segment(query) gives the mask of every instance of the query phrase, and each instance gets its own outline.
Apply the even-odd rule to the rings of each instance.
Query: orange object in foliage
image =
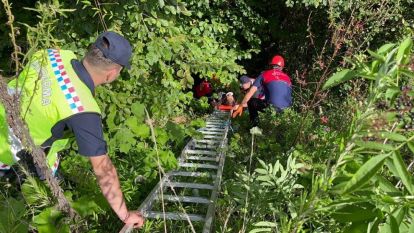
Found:
[[[233,106],[227,105],[219,105],[218,108],[220,110],[227,111],[231,111],[233,108]]]

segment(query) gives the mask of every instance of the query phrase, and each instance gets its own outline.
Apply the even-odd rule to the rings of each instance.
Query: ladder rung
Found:
[[[207,189],[211,190],[215,187],[209,184],[192,183],[178,182],[167,182],[165,185],[165,187],[182,188],[200,189]]]
[[[208,199],[203,197],[182,196],[166,195],[162,195],[163,199],[168,201],[175,202],[182,202],[193,203],[208,204],[212,202]],[[159,195],[157,200],[161,200],[161,195]]]
[[[194,214],[175,213],[173,212],[164,212],[166,213],[151,211],[147,211],[144,215],[145,217],[150,218],[163,219],[165,213],[165,218],[169,220],[187,220],[187,219],[186,215],[192,221],[205,221],[205,219],[202,215]]]
[[[203,135],[203,138],[206,139],[213,139],[222,140],[223,139],[223,135],[217,136],[219,135]]]
[[[205,143],[209,145],[220,144],[221,142],[221,140],[204,139],[203,139],[196,139],[193,141],[201,143]]]
[[[215,178],[216,176],[217,175],[206,172],[193,172],[177,171],[173,171],[175,172],[171,172],[167,175],[172,176],[176,176],[193,177],[210,177]]]
[[[217,149],[218,147],[217,145],[205,144],[194,144],[194,148],[199,149]]]
[[[216,135],[223,136],[224,134],[224,132],[220,132],[210,131],[200,130],[202,131],[198,131],[204,134],[202,135]]]
[[[204,130],[213,131],[217,131],[224,132],[224,128],[218,127],[210,127],[206,126],[208,127],[203,128]]]
[[[218,166],[216,165],[208,164],[192,163],[188,163],[180,162],[179,165],[181,167],[188,167],[199,168],[214,169],[218,169]]]
[[[195,150],[187,149],[183,152],[186,154],[191,154],[206,155],[211,155],[216,156],[218,153],[216,151],[202,150]]]
[[[205,127],[203,128],[215,128],[224,129],[226,125],[223,123],[207,123]]]
[[[219,158],[217,157],[218,158],[210,157],[194,156],[190,156],[186,157],[187,160],[191,160],[206,161],[211,161],[218,162]]]
[[[215,127],[211,127],[213,128],[201,128],[200,131],[216,132],[222,132],[224,133],[225,131],[226,130],[221,128]]]

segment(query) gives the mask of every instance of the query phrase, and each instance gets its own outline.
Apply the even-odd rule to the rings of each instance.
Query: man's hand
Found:
[[[233,118],[238,117],[236,116],[241,116],[243,112],[243,107],[242,105],[238,105],[240,106],[233,112],[232,117]]]
[[[143,225],[145,220],[141,213],[137,211],[129,211],[127,217],[123,220],[126,225],[133,225],[134,228],[141,228]]]

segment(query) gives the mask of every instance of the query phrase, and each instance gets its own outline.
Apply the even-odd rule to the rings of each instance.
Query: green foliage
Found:
[[[410,39],[405,39],[399,44],[387,44],[374,51],[357,55],[350,62],[349,68],[333,74],[326,82],[324,88],[332,90],[332,98],[319,108],[319,113],[298,113],[294,111],[287,111],[282,114],[276,114],[270,110],[260,115],[263,138],[254,143],[255,156],[260,158],[259,162],[253,165],[255,172],[247,186],[246,156],[249,152],[249,133],[243,126],[247,119],[236,120],[233,124],[238,131],[233,137],[230,143],[230,150],[235,156],[228,167],[224,202],[220,207],[220,211],[232,211],[237,215],[247,214],[248,222],[245,228],[241,219],[221,216],[222,222],[231,225],[224,229],[217,227],[223,232],[239,229],[244,232],[408,232],[412,224],[412,202],[413,176],[408,164],[412,165],[414,135],[412,130],[406,126],[411,124],[412,102],[412,84],[413,72],[409,70],[412,54]],[[351,94],[337,102],[335,89],[345,90],[349,84],[354,85],[363,83],[362,89],[364,93],[357,95]],[[286,165],[279,169],[280,164],[289,164],[292,158],[299,160],[298,171],[293,178],[285,175]],[[246,189],[252,195],[246,208],[243,204]],[[319,116],[327,116],[324,121],[319,121]],[[266,189],[270,190],[271,196],[266,196]],[[304,135],[305,140],[301,140],[297,135]],[[272,203],[273,198],[277,199],[279,203]],[[286,152],[292,156],[283,156]]]
[[[117,169],[125,197],[131,210],[136,208],[152,188],[158,177],[157,157],[166,171],[176,166],[176,158],[188,138],[201,135],[194,129],[205,125],[202,119],[191,120],[199,114],[207,114],[211,109],[207,99],[194,100],[191,90],[195,78],[218,79],[215,89],[228,88],[238,89],[236,76],[246,73],[256,76],[273,53],[282,53],[287,59],[287,72],[292,76],[295,107],[280,113],[271,110],[261,113],[260,134],[257,128],[249,133],[247,115],[233,122],[235,133],[230,141],[230,158],[226,162],[223,199],[219,200],[217,228],[224,232],[364,232],[409,232],[414,230],[412,207],[413,178],[408,166],[414,152],[413,134],[404,127],[410,122],[408,112],[399,106],[398,100],[410,100],[414,92],[400,87],[413,85],[414,74],[409,69],[413,41],[409,37],[400,44],[389,43],[412,33],[412,1],[324,1],[318,0],[284,1],[286,5],[264,0],[249,0],[231,1],[215,0],[139,1],[125,0],[119,1],[63,0],[59,1],[12,1],[13,11],[19,27],[18,44],[22,49],[20,57],[24,63],[34,50],[52,47],[73,50],[81,58],[88,46],[100,32],[109,29],[123,34],[133,44],[132,69],[121,73],[121,78],[110,85],[96,88],[96,97],[103,113],[104,134],[108,144],[109,154]],[[26,203],[26,212],[18,192],[2,199],[0,232],[22,232],[31,227],[40,232],[69,232],[68,226],[83,232],[117,232],[122,224],[114,214],[101,194],[88,160],[77,155],[75,142],[70,149],[63,158],[60,171],[64,177],[62,185],[73,206],[83,217],[81,222],[69,223],[67,218],[55,209],[49,190],[36,179],[28,178],[22,186],[22,194]],[[0,25],[0,52],[4,58],[11,52],[7,25]],[[253,146],[254,154],[251,171],[247,171],[252,136],[259,136]],[[1,59],[0,68],[10,74],[10,59]],[[330,90],[329,100],[320,90]],[[146,225],[146,232],[153,232],[152,225]],[[367,50],[383,44],[378,50]],[[251,196],[245,204],[246,192]],[[240,215],[248,218],[246,225]],[[328,122],[321,122],[322,117],[327,117]],[[155,136],[156,148],[151,136]],[[144,114],[146,109],[151,119]],[[29,221],[27,216],[36,216]],[[322,83],[332,73],[331,78]],[[182,121],[176,122],[178,116]]]
[[[62,221],[63,214],[55,208],[54,207],[50,207],[45,209],[40,213],[33,218],[33,222],[39,232],[40,233],[47,233],[60,232],[65,233],[70,232],[69,226]]]
[[[22,185],[21,187],[21,191],[26,202],[28,204],[34,207],[35,208],[43,208],[48,206],[52,203],[51,194],[49,188],[47,188],[45,184],[38,179],[31,176],[29,176]]]
[[[338,159],[337,164],[333,169],[334,182],[343,194],[352,194],[342,196],[342,205],[346,203],[346,210],[336,210],[333,215],[340,221],[355,223],[362,220],[370,223],[372,230],[383,232],[399,232],[404,230],[411,220],[411,211],[405,211],[406,206],[410,205],[408,200],[403,197],[408,194],[413,195],[413,177],[404,161],[402,154],[409,158],[413,154],[404,149],[414,138],[412,133],[408,133],[401,129],[396,118],[384,117],[399,108],[396,102],[396,96],[403,95],[405,85],[409,85],[412,71],[407,70],[408,59],[411,55],[412,39],[405,39],[399,46],[392,44],[385,45],[375,52],[370,52],[372,62],[363,62],[360,57],[354,67],[355,78],[361,77],[369,81],[369,89],[368,96],[363,105],[359,107],[359,111],[356,115],[355,124],[351,126],[352,134],[345,149]],[[379,102],[386,103],[387,107],[380,112],[375,105]],[[365,218],[356,214],[366,208]],[[364,203],[367,207],[361,208],[360,203]],[[374,208],[381,211],[370,211]],[[388,171],[383,168],[384,163]],[[403,198],[397,203],[398,198]],[[341,174],[337,176],[337,170]],[[396,220],[396,212],[399,220]],[[378,126],[377,120],[381,122]],[[347,217],[348,213],[351,218]]]
[[[24,216],[26,212],[24,202],[23,200],[17,200],[14,198],[10,197],[1,201],[0,220],[0,232],[21,233],[28,232],[29,224],[28,226],[27,220],[25,220]]]

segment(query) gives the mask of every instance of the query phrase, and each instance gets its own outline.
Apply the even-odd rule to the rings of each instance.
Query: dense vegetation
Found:
[[[99,32],[106,30],[118,31],[129,39],[134,48],[131,71],[123,71],[120,79],[111,85],[97,88],[97,96],[103,115],[105,132],[111,157],[117,167],[128,206],[138,206],[157,181],[160,171],[155,160],[159,156],[163,170],[174,169],[177,157],[188,137],[197,135],[195,128],[202,126],[202,116],[211,110],[205,99],[194,100],[191,89],[195,79],[205,78],[211,81],[217,90],[231,90],[238,94],[237,77],[243,74],[255,76],[264,68],[269,58],[276,53],[284,55],[294,86],[294,106],[281,115],[269,110],[261,115],[260,130],[250,130],[247,115],[233,121],[234,133],[230,139],[222,190],[218,204],[215,226],[215,232],[414,232],[413,195],[414,116],[413,57],[414,2],[410,1],[331,1],[309,0],[290,1],[241,0],[233,1],[215,0],[101,1],[94,0],[12,1],[2,0],[5,10],[9,5],[15,21],[10,21],[6,11],[2,11],[0,28],[0,69],[3,75],[11,77],[17,72],[10,54],[18,50],[18,71],[37,49],[55,47],[73,50],[80,58]],[[88,161],[77,154],[74,143],[67,151],[61,164],[62,186],[73,207],[82,216],[82,220],[73,221],[55,208],[56,201],[46,185],[34,178],[28,178],[20,188],[1,179],[0,232],[117,232],[123,225],[110,209],[99,190]],[[148,223],[143,232],[155,232],[157,225]],[[156,148],[151,136],[152,124],[156,140]]]

